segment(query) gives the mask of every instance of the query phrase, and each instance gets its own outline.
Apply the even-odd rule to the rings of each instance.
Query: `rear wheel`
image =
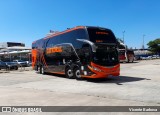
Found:
[[[45,75],[43,74],[45,74],[44,67],[43,65],[41,68],[41,74]]]
[[[135,58],[134,56],[132,59],[132,64],[134,62]]]
[[[41,66],[40,69],[40,74],[45,74],[44,67],[45,66]]]
[[[37,65],[36,67],[36,71],[40,70],[39,69]]]
[[[65,71],[66,77],[70,79],[73,78],[73,73],[70,67],[67,67]]]
[[[129,63],[130,61],[128,58],[127,62]]]
[[[133,58],[131,62],[133,63],[134,59]]]
[[[80,70],[77,66],[74,70],[74,76],[77,80],[81,80],[82,79],[81,75]]]

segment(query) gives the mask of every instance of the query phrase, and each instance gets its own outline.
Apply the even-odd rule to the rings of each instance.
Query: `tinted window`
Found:
[[[130,50],[128,50],[127,53],[129,54],[133,54],[134,56],[134,51]]]
[[[32,49],[38,48],[42,48],[44,44],[44,40],[43,39],[39,39],[41,40],[38,40],[34,43],[32,43]]]
[[[125,46],[123,45],[119,45],[119,49],[125,49]]]
[[[75,40],[78,39],[87,39],[87,35],[85,30],[83,29],[78,29],[80,30],[76,30],[62,34],[58,35],[59,36],[55,36],[51,38],[50,38],[47,44],[47,47],[52,47],[58,44],[69,43],[70,43],[76,48],[74,49],[81,48],[83,43],[79,41]]]
[[[117,42],[115,37],[113,33],[109,30],[107,29],[93,28],[89,28],[87,29],[88,31],[90,41],[94,42],[95,43],[116,43]]]
[[[125,55],[125,50],[119,50],[119,54],[121,55]]]
[[[116,48],[111,46],[106,46],[108,47],[103,47],[102,49],[102,47],[97,49],[96,52],[93,57],[93,62],[100,65],[105,66],[111,66],[115,65],[119,63],[118,54],[118,52]]]
[[[36,47],[36,43],[32,43],[32,49],[35,49]]]

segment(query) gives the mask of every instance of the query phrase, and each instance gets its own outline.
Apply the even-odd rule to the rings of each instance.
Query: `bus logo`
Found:
[[[62,47],[53,47],[51,48],[47,48],[46,53],[49,54],[53,53],[62,52]]]

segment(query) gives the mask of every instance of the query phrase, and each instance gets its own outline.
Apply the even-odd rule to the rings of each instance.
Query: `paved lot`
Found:
[[[121,77],[113,77],[105,79],[99,80],[92,80],[86,79],[82,81],[78,81],[74,79],[68,79],[63,76],[43,75],[38,74],[29,68],[25,69],[28,71],[12,71],[8,73],[3,73],[5,72],[0,71],[0,105],[3,106],[13,105],[22,106],[35,106],[33,105],[40,106],[40,105],[47,106],[88,106],[96,106],[94,105],[103,106],[135,106],[133,105],[140,106],[138,105],[149,106],[149,105],[153,106],[157,105],[160,106],[160,60],[148,60],[132,63],[121,63]]]

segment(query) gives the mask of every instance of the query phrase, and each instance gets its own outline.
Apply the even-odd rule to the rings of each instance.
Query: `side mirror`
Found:
[[[84,39],[77,39],[75,40],[79,41],[89,44],[91,47],[93,52],[96,52],[96,48],[97,49],[94,43],[88,40]]]
[[[63,59],[63,64],[66,64],[65,59]]]

